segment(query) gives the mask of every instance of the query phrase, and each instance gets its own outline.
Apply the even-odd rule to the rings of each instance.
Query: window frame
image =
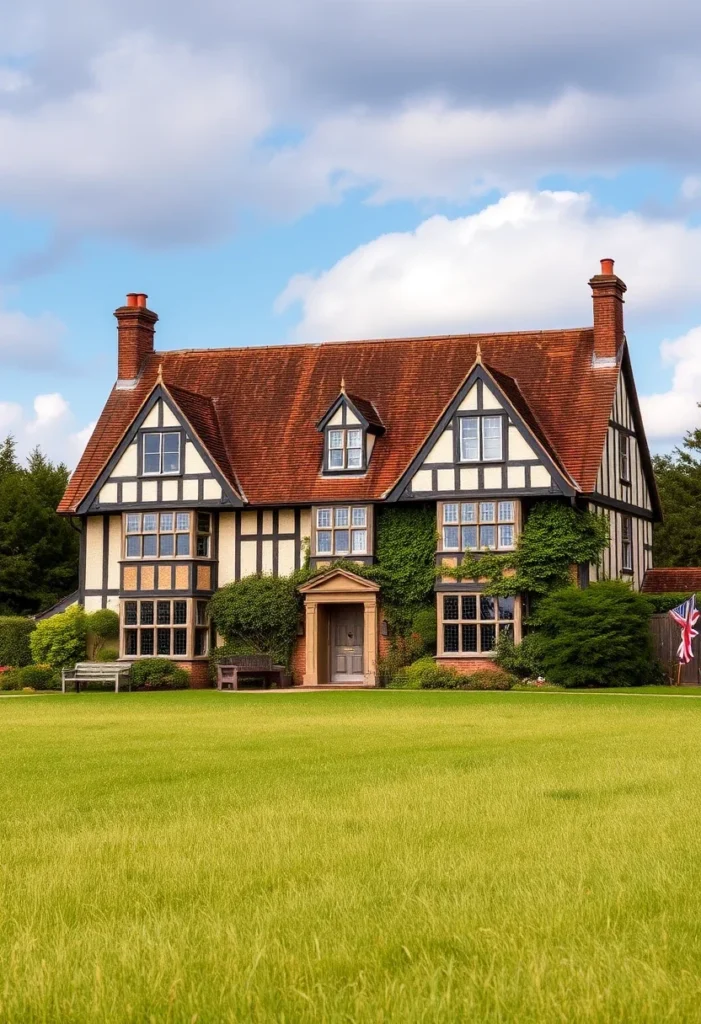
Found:
[[[183,454],[184,450],[183,431],[177,427],[171,428],[160,427],[158,428],[141,430],[139,439],[140,445],[140,476],[152,478],[165,476],[169,477],[182,475],[183,467]],[[164,440],[167,435],[178,437],[178,464],[176,470],[163,470],[164,455],[174,453],[166,453]],[[157,453],[146,453],[146,439],[155,436],[159,436],[159,469],[155,471],[146,469],[146,457]]]
[[[629,515],[621,515],[620,520],[621,529],[620,532],[620,544],[621,572],[630,575],[634,574],[633,557],[633,518]]]
[[[631,464],[630,437],[625,431],[618,430],[618,457],[619,479],[622,484],[627,485],[631,485],[631,475],[630,468]]]
[[[437,606],[438,628],[438,657],[459,659],[472,658],[481,659],[493,657],[497,642],[502,628],[506,626],[511,627],[515,644],[521,641],[521,606],[519,597],[509,598],[492,597],[479,590],[450,590],[439,592]],[[447,651],[445,642],[446,626],[457,627],[458,633],[458,651]],[[475,626],[477,651],[464,650],[464,626]],[[482,627],[494,626],[495,630],[494,646],[488,649],[482,647]],[[458,618],[445,618],[445,599],[457,599],[458,611]],[[464,611],[463,598],[475,598],[475,618],[464,618]],[[482,615],[482,598],[494,601],[495,617],[491,618]],[[510,618],[501,614],[499,602],[513,600],[513,612]]]
[[[477,554],[492,551],[501,552],[514,551],[520,534],[521,504],[519,500],[511,497],[477,498],[465,500],[462,495],[459,499],[439,502],[437,512],[438,524],[438,552],[461,555],[467,551]],[[482,547],[481,542],[481,529],[486,526],[494,526],[496,543],[493,547]],[[467,527],[477,527],[478,547],[462,547],[464,531]],[[513,531],[513,542],[509,545],[500,544],[500,527],[511,526]],[[446,546],[446,527],[458,529],[458,546]],[[500,507],[507,504],[513,505],[513,516],[509,519],[500,517]],[[446,508],[457,507],[457,521],[446,521]],[[491,520],[482,516],[482,507],[488,505],[494,506],[494,516]],[[474,506],[476,510],[476,519],[467,519],[464,511],[468,506]]]
[[[214,530],[212,513],[207,510],[187,508],[159,508],[146,510],[136,509],[127,511],[122,514],[122,559],[130,563],[147,560],[212,560]],[[173,554],[161,554],[161,536],[173,536]],[[156,536],[156,554],[144,554],[144,540],[146,536]],[[128,554],[128,540],[133,537],[140,537],[140,554]],[[208,537],[208,554],[200,556],[197,552],[199,537]],[[178,539],[182,536],[188,536],[188,553],[178,553]],[[156,520],[156,530],[144,530],[144,520],[145,516],[154,516]],[[161,529],[161,518],[164,514],[172,516],[173,528],[169,529]],[[177,527],[178,517],[184,515],[189,516],[189,525],[186,531]],[[209,516],[209,532],[200,529],[200,516]],[[138,517],[140,527],[136,530],[128,529],[130,517]]]
[[[344,423],[338,424],[328,424],[324,430],[324,465],[323,472],[333,475],[340,474],[362,474],[367,470],[366,441],[366,430],[361,423]],[[360,466],[348,466],[348,451],[360,451]],[[331,451],[342,451],[342,466],[330,466]],[[355,445],[351,447],[348,444],[348,434],[357,431],[360,435],[360,446]],[[342,446],[331,448],[331,436],[334,432],[342,434]]]
[[[457,462],[461,464],[498,463],[506,461],[505,443],[508,431],[505,427],[506,417],[504,413],[493,410],[462,412],[457,416]],[[485,457],[484,453],[485,447],[485,424],[487,420],[494,420],[499,421],[500,454],[496,456]],[[478,422],[477,437],[477,457],[464,457],[463,439],[464,425],[472,421]]]
[[[130,660],[152,657],[165,657],[172,661],[206,660],[210,652],[212,627],[210,618],[206,611],[208,602],[200,598],[189,596],[176,596],[164,594],[145,597],[137,596],[121,597],[120,602],[120,657]],[[142,653],[142,636],[143,631],[153,631],[153,653]],[[159,630],[169,630],[169,653],[159,653]],[[185,635],[185,652],[175,653],[175,631],[182,631]],[[175,604],[185,605],[185,622],[175,622]],[[159,605],[169,605],[169,622],[159,622]],[[197,653],[197,634],[207,634],[203,653]],[[135,605],[136,623],[127,622],[127,605]],[[142,607],[150,605],[151,622],[143,621]],[[133,635],[136,646],[136,653],[128,653],[127,640]]]
[[[338,504],[334,505],[329,503],[312,507],[312,516],[311,558],[320,560],[341,558],[354,559],[365,559],[373,555],[373,506],[365,504]],[[362,552],[353,550],[354,535],[365,532],[365,548]],[[322,551],[319,547],[319,534],[331,534],[331,551]],[[337,550],[336,535],[344,532],[348,534],[348,550]],[[359,512],[364,512],[364,525],[354,521],[354,515]],[[347,512],[346,524],[338,523],[338,512]],[[320,524],[320,516],[325,513],[329,513],[329,524],[324,523]]]

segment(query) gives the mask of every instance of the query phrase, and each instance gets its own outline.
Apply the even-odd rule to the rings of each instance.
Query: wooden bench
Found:
[[[113,682],[115,694],[120,691],[120,680],[126,675],[129,680],[129,690],[131,690],[131,683],[129,677],[130,666],[122,662],[86,662],[76,664],[73,670],[62,669],[62,692],[66,693],[68,684],[73,683],[75,687],[75,692],[79,694],[81,684],[96,682]]]
[[[217,664],[217,686],[219,690],[226,688],[237,690],[239,679],[245,676],[252,677],[262,677],[266,683],[266,688],[269,681],[275,681],[277,688],[283,688],[288,682],[286,671],[283,666],[273,664],[272,656],[264,655],[248,655],[224,658]]]

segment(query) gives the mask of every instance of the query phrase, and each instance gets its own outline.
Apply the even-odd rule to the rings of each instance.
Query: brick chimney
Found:
[[[589,282],[593,295],[594,329],[594,357],[596,361],[603,359],[608,361],[615,359],[624,337],[623,316],[624,295],[627,286],[614,272],[614,259],[601,259],[601,272],[593,277]]]
[[[114,314],[117,319],[118,347],[118,382],[125,384],[133,381],[138,377],[145,358],[154,351],[154,329],[159,316],[146,307],[148,295],[141,293],[129,293],[126,297],[126,305],[117,308]]]

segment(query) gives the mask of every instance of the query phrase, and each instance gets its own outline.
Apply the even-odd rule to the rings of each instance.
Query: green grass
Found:
[[[5,1022],[333,1022],[647,1022],[699,1020],[701,993],[701,757],[701,705],[694,701],[573,694],[385,692],[286,695],[202,692],[9,698],[0,702],[0,1017]]]

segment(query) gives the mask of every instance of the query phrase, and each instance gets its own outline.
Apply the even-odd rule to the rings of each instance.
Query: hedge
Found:
[[[17,616],[0,617],[0,666],[22,667],[31,663],[32,659],[29,641],[30,634],[36,629],[36,624],[33,620]]]
[[[643,595],[650,604],[654,613],[665,613],[681,604],[690,598],[691,594],[687,592],[682,593],[646,594]],[[696,593],[696,602],[697,606],[701,606],[701,593]]]

